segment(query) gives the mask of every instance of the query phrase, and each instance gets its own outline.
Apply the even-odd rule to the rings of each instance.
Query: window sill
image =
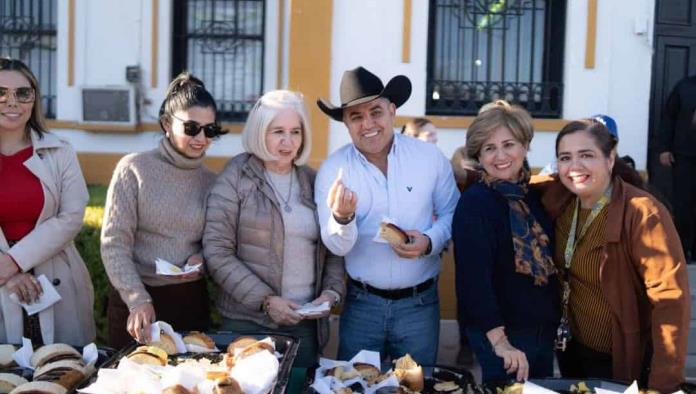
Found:
[[[81,130],[95,132],[99,132],[120,133],[129,134],[152,131],[160,131],[160,125],[154,122],[142,123],[131,125],[103,124],[97,123],[85,123],[73,121],[57,120],[48,119],[46,122],[49,129],[66,129]],[[235,122],[236,123],[222,123],[222,127],[228,130],[230,134],[240,134],[244,124]]]

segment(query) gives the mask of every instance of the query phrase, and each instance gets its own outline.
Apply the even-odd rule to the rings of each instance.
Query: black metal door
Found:
[[[672,89],[679,80],[688,75],[696,75],[696,0],[657,0],[656,4],[653,70],[650,115],[648,157],[648,169],[651,184],[671,202],[672,186],[671,171],[659,163],[656,140],[659,134],[663,108]]]

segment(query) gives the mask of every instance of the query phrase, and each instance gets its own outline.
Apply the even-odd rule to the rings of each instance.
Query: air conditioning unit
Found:
[[[103,86],[99,87],[82,87],[81,93],[82,99],[82,117],[81,121],[85,123],[93,123],[117,125],[135,125],[138,121],[136,108],[135,89],[131,86]]]

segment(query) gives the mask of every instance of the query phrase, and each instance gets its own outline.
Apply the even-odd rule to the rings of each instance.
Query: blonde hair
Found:
[[[311,149],[311,129],[302,93],[285,90],[275,90],[266,93],[259,98],[250,112],[242,132],[242,141],[245,151],[254,155],[264,161],[271,161],[279,159],[269,152],[265,142],[266,132],[273,119],[283,110],[290,109],[297,113],[300,117],[302,133],[302,144],[294,161],[295,165],[302,165],[306,163],[309,157]]]
[[[497,100],[483,106],[467,131],[466,138],[466,153],[469,158],[477,160],[484,142],[488,139],[495,130],[502,126],[508,129],[516,140],[526,146],[528,146],[532,139],[534,134],[532,122],[532,118],[526,110],[519,106],[510,104],[504,100]]]

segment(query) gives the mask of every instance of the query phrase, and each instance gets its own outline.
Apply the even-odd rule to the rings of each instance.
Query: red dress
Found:
[[[7,241],[11,243],[18,241],[31,232],[34,228],[41,213],[44,203],[44,196],[41,182],[28,168],[24,166],[24,162],[32,156],[34,147],[30,146],[8,156],[0,154],[0,226]]]

